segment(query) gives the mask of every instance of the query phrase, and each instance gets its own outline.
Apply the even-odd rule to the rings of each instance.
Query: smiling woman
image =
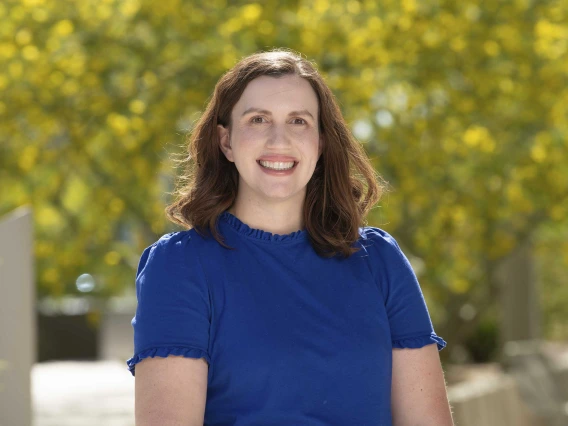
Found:
[[[277,233],[287,233],[298,229],[302,222],[302,208],[308,182],[312,177],[322,150],[322,143],[317,120],[312,117],[318,117],[318,98],[308,81],[294,74],[278,77],[260,76],[250,82],[233,108],[229,124],[225,127],[219,123],[218,130],[221,150],[229,161],[234,162],[239,174],[239,188],[235,201],[229,210],[250,224],[270,223],[267,219],[276,217],[276,221],[264,229]]]
[[[225,244],[215,225],[220,214],[229,211],[251,226],[279,234],[305,229],[309,232],[314,249],[321,255],[331,257],[340,254],[346,257],[358,250],[352,246],[359,238],[358,227],[365,224],[366,215],[378,201],[387,184],[374,170],[361,145],[349,131],[333,94],[312,62],[289,50],[277,49],[247,56],[223,75],[215,87],[211,100],[189,138],[189,155],[181,161],[186,172],[181,176],[176,200],[165,210],[169,218],[180,225],[193,228],[202,235],[212,234],[221,245]],[[291,172],[270,170],[260,164],[259,159],[274,162],[296,162]]]
[[[409,262],[393,237],[380,228],[366,226],[366,214],[379,199],[386,185],[373,169],[360,144],[352,137],[333,95],[312,63],[293,52],[281,49],[247,56],[220,78],[207,107],[189,139],[185,168],[175,202],[165,209],[170,219],[188,229],[164,235],[143,251],[136,276],[137,310],[132,322],[134,329],[134,356],[126,362],[136,380],[135,410],[137,426],[159,424],[208,425],[289,425],[450,426],[452,422],[438,351],[447,343],[435,333],[422,292]]]

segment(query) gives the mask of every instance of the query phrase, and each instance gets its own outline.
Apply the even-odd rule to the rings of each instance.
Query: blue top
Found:
[[[361,250],[347,259],[319,257],[311,246],[306,229],[282,235],[251,228],[226,210],[219,217],[219,230],[232,250],[225,249],[214,238],[202,238],[194,229],[166,234],[142,252],[136,278],[137,308],[131,323],[134,329],[134,356],[127,361],[128,369],[135,375],[135,365],[145,358],[172,354],[205,359],[209,364],[204,426],[283,426],[296,425],[317,426],[332,425],[391,426],[391,381],[393,348],[418,348],[435,343],[440,351],[447,343],[435,334],[426,304],[418,282],[409,262],[393,237],[378,227],[359,228]]]

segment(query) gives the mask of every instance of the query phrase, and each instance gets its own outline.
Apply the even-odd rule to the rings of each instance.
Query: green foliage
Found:
[[[480,363],[492,362],[498,359],[499,355],[498,349],[499,339],[499,335],[498,320],[494,318],[484,317],[477,325],[474,332],[465,339],[465,346],[473,362]]]
[[[420,279],[440,335],[466,299],[477,308],[480,319],[496,297],[496,286],[489,277],[497,262],[540,225],[562,226],[568,213],[568,91],[565,80],[568,63],[568,3],[556,1],[393,1],[268,1],[260,3],[209,1],[72,0],[56,2],[43,0],[9,0],[0,4],[0,155],[0,214],[26,203],[34,205],[39,295],[74,292],[74,278],[85,271],[96,275],[102,294],[110,295],[132,286],[132,274],[142,248],[172,227],[164,220],[165,192],[171,190],[172,170],[167,153],[178,149],[222,73],[244,55],[276,47],[292,47],[315,61],[340,101],[343,112],[378,169],[395,189],[370,216],[370,222],[394,234],[407,252],[421,258],[426,267]],[[568,246],[562,245],[563,266],[565,271]]]

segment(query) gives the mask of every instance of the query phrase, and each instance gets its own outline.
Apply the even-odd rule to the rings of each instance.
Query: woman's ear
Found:
[[[229,161],[234,162],[233,154],[231,145],[230,140],[230,130],[219,124],[217,127],[219,141],[219,145],[221,150]]]

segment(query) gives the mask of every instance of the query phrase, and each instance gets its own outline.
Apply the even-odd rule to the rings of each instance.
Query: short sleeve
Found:
[[[393,348],[419,348],[429,344],[436,343],[439,350],[443,350],[447,343],[440,337],[436,335],[422,291],[417,278],[408,259],[402,251],[394,238],[384,230],[374,227],[365,227],[364,231],[365,239],[364,245],[369,255],[371,267],[383,296],[390,327],[392,344]]]
[[[126,361],[131,374],[135,376],[135,365],[145,358],[152,357],[166,357],[171,354],[194,358],[205,358],[210,365],[209,345],[210,317],[210,300],[208,286],[200,264],[192,246],[191,236],[187,230],[165,235],[143,251],[139,263],[135,280],[137,303],[135,315],[131,322],[134,333],[134,355]]]

